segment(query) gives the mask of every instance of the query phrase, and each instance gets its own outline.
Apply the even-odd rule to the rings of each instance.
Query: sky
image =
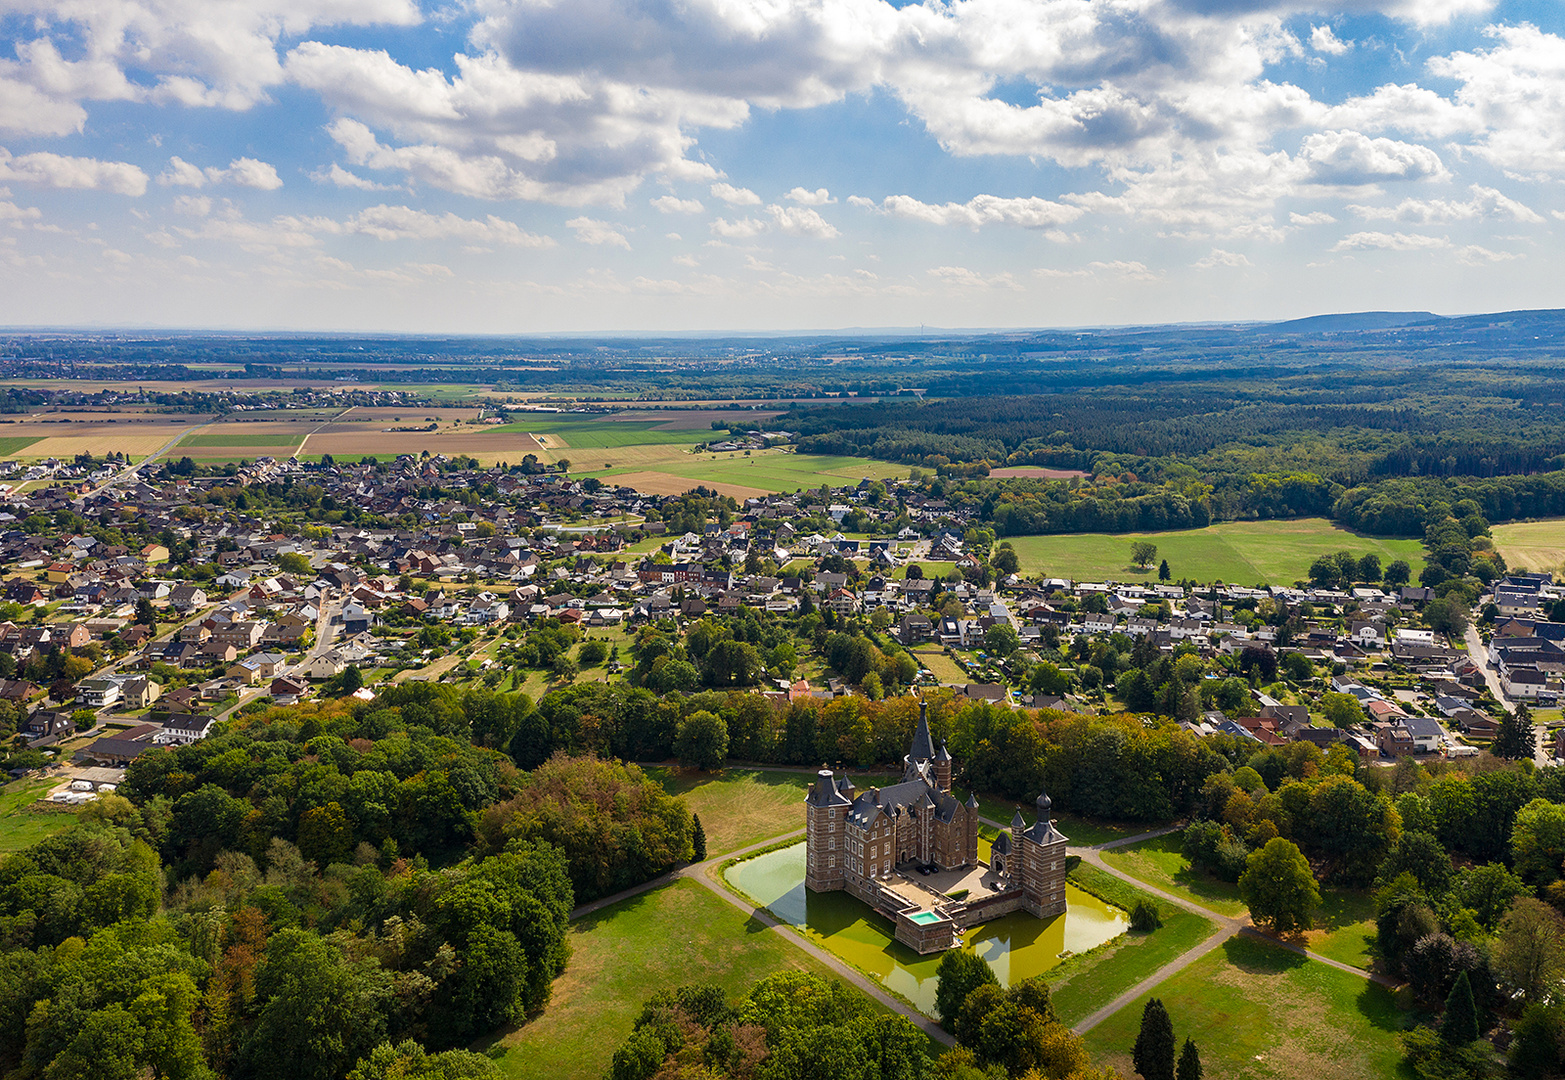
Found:
[[[1424,310],[1452,314],[1565,305],[1565,3],[1546,0],[1038,0],[243,0],[0,0],[0,325],[498,333],[1037,327],[1291,318],[1341,310]]]

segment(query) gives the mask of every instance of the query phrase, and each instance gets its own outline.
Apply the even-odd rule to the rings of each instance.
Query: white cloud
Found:
[[[1207,270],[1219,267],[1227,267],[1231,268],[1248,267],[1252,265],[1249,259],[1241,253],[1234,253],[1213,247],[1210,253],[1192,264],[1195,269]]]
[[[565,224],[575,232],[578,240],[582,243],[595,246],[608,245],[630,250],[631,246],[627,238],[610,223],[583,216],[568,220]]]
[[[378,184],[345,169],[333,162],[328,170],[319,170],[310,174],[311,179],[319,183],[328,183],[341,188],[370,191],[387,190],[389,185]]]
[[[242,157],[234,159],[227,168],[206,167],[202,169],[173,155],[167,170],[157,178],[161,185],[201,188],[207,184],[232,183],[241,186],[270,191],[281,187],[283,183],[272,165],[252,158]]]
[[[1095,261],[1088,264],[1089,269],[1097,273],[1128,280],[1141,281],[1154,281],[1160,279],[1162,274],[1151,271],[1143,262],[1126,260],[1113,260],[1111,261]]]
[[[830,196],[828,189],[823,187],[810,191],[800,186],[796,186],[783,197],[801,205],[814,206],[833,204],[838,200]]]
[[[555,243],[551,238],[526,232],[513,222],[491,215],[484,220],[466,219],[450,212],[438,215],[403,206],[383,205],[363,210],[340,223],[332,223],[317,219],[308,220],[327,231],[362,234],[382,240],[425,240],[458,239],[476,243],[538,248],[552,247]]]
[[[984,194],[976,196],[965,203],[928,204],[906,195],[887,196],[877,207],[870,200],[854,197],[849,200],[852,205],[875,209],[894,217],[940,225],[957,225],[976,229],[984,225],[999,224],[1038,229],[1049,228],[1074,221],[1082,215],[1081,209],[1035,197],[1008,198]]]
[[[23,222],[37,221],[41,216],[41,212],[37,208],[21,207],[12,202],[0,199],[0,223],[8,224],[14,227],[20,227]],[[0,195],[10,194],[5,189],[0,189]]]
[[[1460,249],[1457,253],[1457,260],[1467,266],[1485,266],[1493,263],[1521,259],[1521,255],[1515,253],[1493,251],[1477,245],[1469,245]]]
[[[671,195],[666,195],[650,200],[650,205],[661,212],[667,214],[679,213],[684,214],[694,214],[702,212],[705,208],[699,200],[691,199],[681,199]]]
[[[1336,223],[1337,219],[1329,213],[1322,211],[1316,211],[1306,214],[1292,212],[1288,215],[1290,224],[1297,226],[1307,226]]]
[[[1368,250],[1416,251],[1450,247],[1448,238],[1418,234],[1373,232],[1356,232],[1342,239],[1331,249],[1335,251]]]
[[[816,210],[805,207],[785,207],[778,204],[771,204],[767,208],[777,228],[786,234],[819,239],[832,239],[840,235],[839,230],[824,220]]]
[[[1310,42],[1311,48],[1317,52],[1333,56],[1340,56],[1345,54],[1353,48],[1353,43],[1344,41],[1338,38],[1330,25],[1311,26]]]
[[[1010,273],[1003,273],[987,277],[966,267],[956,266],[940,266],[927,270],[928,274],[947,284],[970,289],[991,289],[996,288],[1014,291],[1021,291],[1021,287]]]
[[[1483,219],[1502,219],[1531,224],[1541,223],[1544,219],[1538,213],[1492,188],[1474,184],[1469,189],[1472,197],[1465,201],[1404,199],[1394,206],[1378,207],[1363,205],[1351,205],[1347,208],[1367,220],[1390,220],[1426,224],[1432,224]]]
[[[724,182],[711,184],[710,192],[713,196],[732,206],[759,205],[762,201],[756,193],[746,188],[739,188]]]
[[[1371,138],[1359,132],[1329,130],[1304,137],[1299,157],[1308,167],[1311,178],[1321,183],[1348,186],[1359,186],[1388,181],[1444,178],[1447,174],[1437,154],[1426,147],[1385,138]]]
[[[140,196],[145,193],[148,181],[147,175],[137,166],[122,162],[103,161],[92,158],[63,156],[47,152],[37,152],[14,157],[6,148],[0,148],[0,181],[15,181],[57,188],[107,191],[130,196]]]
[[[714,235],[727,239],[748,239],[764,232],[767,226],[764,221],[751,218],[743,218],[733,221],[719,217],[710,224],[709,228]]]

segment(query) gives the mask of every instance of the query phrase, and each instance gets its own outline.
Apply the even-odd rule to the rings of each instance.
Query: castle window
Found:
[[[828,862],[828,866],[834,868],[836,864],[835,856],[830,856]]]
[[[835,850],[836,846],[835,838],[833,837],[828,840],[828,850]]]

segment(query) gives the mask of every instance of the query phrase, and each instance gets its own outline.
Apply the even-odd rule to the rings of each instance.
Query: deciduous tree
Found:
[[[1239,881],[1239,891],[1256,923],[1269,926],[1281,934],[1312,927],[1313,911],[1320,905],[1319,889],[1308,862],[1295,844],[1277,836],[1247,858],[1245,871]]]

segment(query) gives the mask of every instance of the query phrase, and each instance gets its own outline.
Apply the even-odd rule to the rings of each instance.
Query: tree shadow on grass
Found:
[[[1237,935],[1222,943],[1225,959],[1233,966],[1249,974],[1276,976],[1298,969],[1312,962],[1306,957],[1280,946],[1273,941],[1246,935]]]

